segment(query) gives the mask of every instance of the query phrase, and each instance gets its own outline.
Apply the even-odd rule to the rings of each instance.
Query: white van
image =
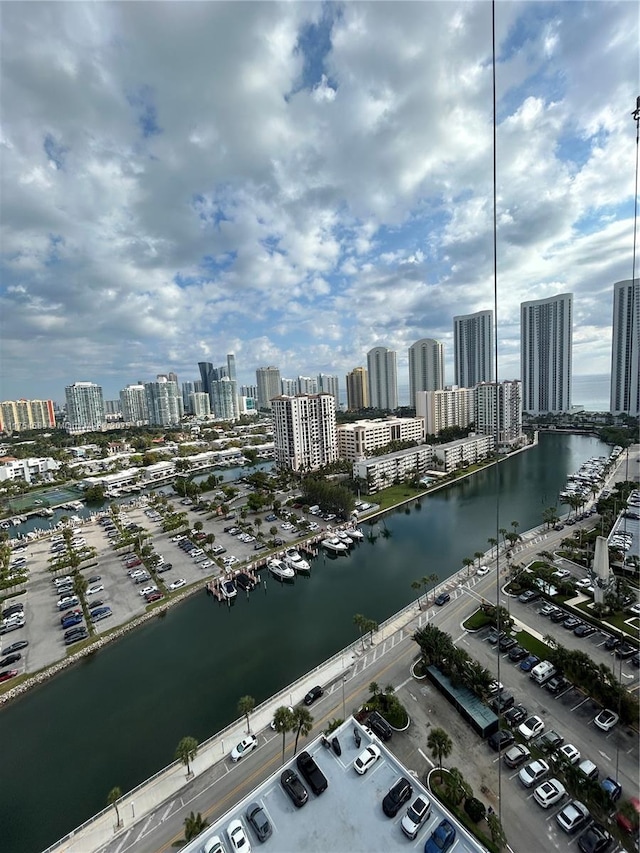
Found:
[[[530,677],[540,685],[544,685],[548,681],[556,674],[556,668],[548,661],[543,661],[531,669]]]

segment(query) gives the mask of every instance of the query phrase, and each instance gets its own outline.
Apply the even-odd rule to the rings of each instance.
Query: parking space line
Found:
[[[581,702],[574,706],[569,710],[574,711],[576,710],[588,701],[590,697],[585,697]]]

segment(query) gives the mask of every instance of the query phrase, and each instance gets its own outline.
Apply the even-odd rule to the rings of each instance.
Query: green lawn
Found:
[[[548,651],[548,646],[543,642],[525,631],[521,631],[516,633],[515,637],[520,645],[531,653],[537,656],[542,660],[546,659]]]
[[[477,630],[482,628],[491,623],[491,621],[488,615],[479,608],[476,612],[471,615],[468,619],[463,622],[463,627],[468,630]]]

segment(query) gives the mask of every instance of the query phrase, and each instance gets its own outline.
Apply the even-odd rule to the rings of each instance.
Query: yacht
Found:
[[[310,565],[308,561],[303,558],[295,548],[290,548],[285,551],[284,562],[298,573],[306,573],[310,572]]]
[[[343,530],[335,530],[335,535],[340,541],[345,543],[349,547],[354,544],[354,539],[351,538],[349,533]]]
[[[273,576],[281,580],[291,580],[295,578],[295,570],[281,560],[273,558],[266,564]]]
[[[249,591],[253,589],[255,585],[253,580],[247,573],[243,572],[239,572],[235,577],[235,583],[241,590],[245,591]]]
[[[326,539],[321,542],[322,546],[328,550],[337,553],[344,553],[348,551],[348,545],[335,536]]]
[[[220,587],[220,591],[223,598],[228,600],[237,597],[237,589],[235,584],[233,580],[226,580],[222,582]]]
[[[347,531],[348,535],[352,540],[357,541],[364,541],[364,534],[357,528],[349,528]]]

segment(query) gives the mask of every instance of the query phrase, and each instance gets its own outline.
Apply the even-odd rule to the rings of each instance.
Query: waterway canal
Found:
[[[376,541],[365,540],[347,557],[319,556],[312,564],[311,576],[283,586],[269,579],[267,587],[229,609],[202,593],[0,711],[2,770],[0,774],[0,848],[15,853],[40,851],[106,805],[107,792],[117,784],[125,792],[171,761],[177,744],[185,734],[204,739],[236,718],[238,697],[250,693],[258,703],[358,637],[352,618],[356,612],[381,622],[416,597],[410,582],[435,571],[443,579],[461,567],[463,559],[488,548],[488,539],[517,519],[520,532],[541,523],[542,509],[555,503],[567,476],[592,456],[608,455],[610,449],[592,437],[542,434],[538,447],[515,456],[499,466],[499,483],[494,469],[485,470],[430,497],[392,512],[371,527]],[[496,501],[499,497],[499,521],[496,525]]]

